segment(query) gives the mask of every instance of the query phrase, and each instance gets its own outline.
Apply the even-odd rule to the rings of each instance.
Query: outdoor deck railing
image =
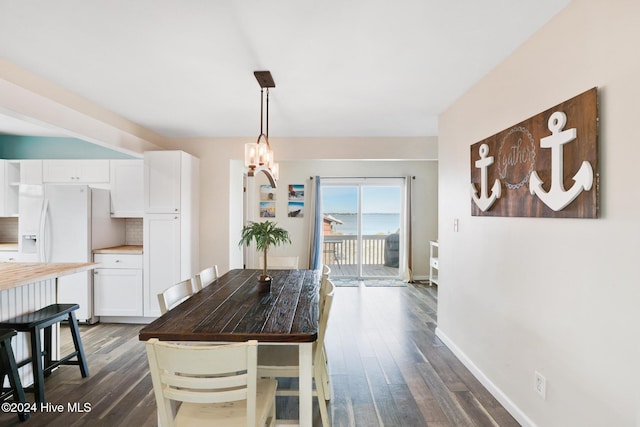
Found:
[[[323,264],[358,264],[357,241],[357,236],[353,235],[325,235],[323,243]],[[393,257],[393,253],[385,255],[387,239],[390,235],[386,234],[383,235],[362,235],[362,264],[385,264],[385,261],[390,261],[384,257]],[[393,248],[396,250],[395,255],[397,260],[397,248]]]

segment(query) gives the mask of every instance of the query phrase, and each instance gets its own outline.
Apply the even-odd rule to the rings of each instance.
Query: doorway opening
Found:
[[[362,279],[385,278],[398,278],[402,276],[405,262],[404,244],[405,238],[404,228],[405,206],[404,178],[324,178],[321,185],[323,218],[323,263],[331,268],[332,276]]]

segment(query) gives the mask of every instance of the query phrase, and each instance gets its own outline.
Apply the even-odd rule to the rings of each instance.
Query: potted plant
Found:
[[[262,274],[259,280],[264,284],[270,284],[271,278],[267,273],[267,254],[270,247],[291,242],[288,231],[277,226],[277,223],[268,220],[263,222],[255,222],[251,221],[243,227],[241,234],[240,247],[244,244],[249,245],[255,240],[257,250],[263,252],[264,261]]]

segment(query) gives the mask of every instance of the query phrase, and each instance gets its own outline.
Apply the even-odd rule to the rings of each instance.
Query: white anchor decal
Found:
[[[548,121],[548,127],[552,134],[540,140],[540,148],[551,148],[551,175],[552,179],[550,191],[546,193],[542,187],[543,183],[536,171],[532,172],[530,179],[530,193],[537,196],[550,208],[555,211],[562,210],[574,200],[583,190],[589,191],[593,183],[593,171],[591,165],[588,161],[584,161],[573,179],[575,183],[569,190],[565,190],[563,182],[564,177],[563,170],[563,145],[576,139],[577,135],[576,128],[563,130],[567,120],[566,113],[557,111],[552,114]]]
[[[480,184],[481,188],[481,195],[479,198],[474,183],[471,184],[471,194],[472,198],[478,207],[483,211],[485,211],[490,208],[501,195],[501,185],[498,179],[495,180],[491,190],[492,192],[491,197],[487,193],[488,181],[487,174],[487,167],[494,163],[494,157],[492,156],[487,157],[489,150],[488,144],[482,144],[479,149],[480,158],[482,159],[475,161],[475,167],[481,169],[481,180]]]

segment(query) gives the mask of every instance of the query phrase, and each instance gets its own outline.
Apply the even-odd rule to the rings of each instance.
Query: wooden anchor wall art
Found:
[[[599,187],[598,158],[597,154],[598,124],[597,87],[583,93],[471,146],[471,210],[473,216],[553,217],[568,218],[598,218]]]

